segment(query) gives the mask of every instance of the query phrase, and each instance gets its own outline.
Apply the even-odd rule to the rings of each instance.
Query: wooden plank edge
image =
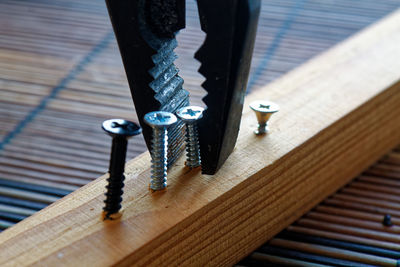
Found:
[[[169,186],[167,191],[152,194],[148,191],[149,169],[150,162],[148,152],[128,163],[124,200],[124,213],[120,220],[112,222],[103,222],[100,217],[106,176],[102,177],[0,234],[0,264],[5,266],[38,264],[43,265],[91,265],[102,266],[114,264],[125,265],[135,264],[140,265],[226,265],[235,263],[291,223],[324,198],[339,188],[394,146],[400,142],[400,52],[397,48],[400,38],[400,12],[398,11],[385,19],[325,53],[258,92],[250,95],[246,101],[241,130],[236,149],[221,170],[214,176],[201,175],[197,170],[190,171],[184,167],[184,159],[180,160],[169,173]],[[264,137],[256,137],[252,132],[256,125],[255,117],[246,105],[253,99],[269,99],[281,105],[282,110],[271,119],[271,133]]]

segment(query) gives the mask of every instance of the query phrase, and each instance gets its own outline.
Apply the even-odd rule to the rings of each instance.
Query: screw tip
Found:
[[[111,220],[116,220],[121,218],[123,214],[123,212],[121,209],[120,211],[115,213],[111,213],[104,211],[103,211],[101,215],[101,219],[104,221]]]

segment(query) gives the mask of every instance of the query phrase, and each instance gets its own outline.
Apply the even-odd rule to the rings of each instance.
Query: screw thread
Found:
[[[108,183],[107,187],[106,185],[107,192],[105,193],[106,199],[104,202],[105,203],[105,207],[103,209],[106,213],[107,216],[118,212],[121,208],[122,196],[123,192],[124,182],[125,176],[123,175],[120,177],[115,177],[111,176],[107,179]]]
[[[107,192],[105,193],[106,199],[104,202],[106,206],[102,209],[106,212],[107,217],[108,216],[115,213],[119,211],[121,207],[122,197],[125,177],[123,173],[124,173],[124,168],[126,156],[127,144],[127,140],[122,137],[115,137],[112,141],[111,155],[109,169],[110,176],[107,180],[109,184],[106,186]]]
[[[151,154],[152,158],[150,188],[153,190],[161,190],[167,186],[167,151],[168,141],[167,132],[166,128],[153,128],[152,150]]]
[[[258,134],[264,134],[268,132],[269,131],[268,122],[263,122],[258,124],[258,128],[256,132]]]
[[[187,129],[186,134],[186,149],[187,155],[186,153],[187,159],[186,164],[188,167],[193,168],[197,167],[201,165],[201,161],[199,143],[197,124],[193,123],[192,124],[188,124],[186,125]]]

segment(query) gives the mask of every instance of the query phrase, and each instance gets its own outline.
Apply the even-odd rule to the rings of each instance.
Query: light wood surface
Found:
[[[305,212],[343,185],[390,149],[400,142],[400,44],[400,11],[389,17],[299,68],[247,98],[239,138],[235,150],[221,170],[214,176],[202,176],[199,171],[185,169],[183,157],[169,172],[168,191],[151,194],[148,189],[150,160],[148,152],[127,163],[123,216],[117,221],[102,221],[100,216],[104,198],[105,176],[100,178],[0,234],[0,266],[40,265],[103,266],[113,264],[128,265],[134,263],[138,265],[222,265],[233,264],[298,218]],[[267,136],[258,137],[253,134],[256,124],[255,116],[247,107],[249,102],[258,99],[267,99],[278,103],[282,110],[271,118],[271,131]]]

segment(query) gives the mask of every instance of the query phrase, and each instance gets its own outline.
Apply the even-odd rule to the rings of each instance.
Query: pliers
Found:
[[[261,5],[261,0],[197,0],[201,28],[206,34],[205,41],[196,53],[195,58],[201,62],[200,72],[206,79],[202,86],[208,93],[203,100],[207,107],[198,125],[202,170],[203,174],[215,174],[231,153],[235,145],[239,129],[243,105]],[[189,93],[183,89],[183,82],[174,63],[177,56],[174,51],[178,44],[175,38],[178,31],[185,27],[185,0],[106,0],[109,13],[121,54],[139,121],[142,127],[147,146],[151,148],[152,130],[143,122],[144,114],[157,110],[175,112],[180,108],[189,105]],[[169,150],[168,162],[170,166],[182,152],[184,143],[185,131],[183,123],[177,123],[168,130]]]

